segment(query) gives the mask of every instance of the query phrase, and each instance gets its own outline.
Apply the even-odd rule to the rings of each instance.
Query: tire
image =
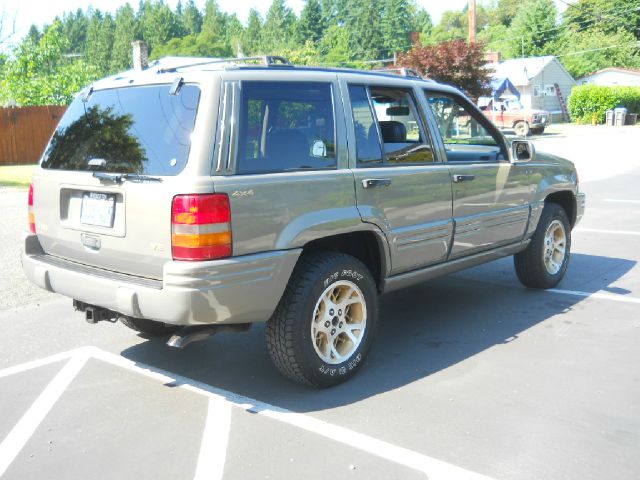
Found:
[[[519,121],[514,124],[514,130],[517,136],[525,137],[529,135],[531,131],[528,122],[524,121]]]
[[[172,334],[182,327],[179,326],[167,324],[160,322],[145,319],[129,317],[120,317],[121,323],[138,332],[151,336],[164,336]]]
[[[377,326],[378,300],[376,285],[370,272],[358,259],[342,253],[328,252],[314,252],[302,256],[295,268],[284,293],[274,313],[266,324],[266,342],[271,359],[280,372],[291,379],[303,384],[324,388],[339,384],[352,377],[361,366],[372,344]],[[343,305],[346,299],[353,300],[351,304]],[[363,328],[353,328],[354,324]]]
[[[514,263],[517,276],[521,283],[527,287],[539,289],[547,289],[555,287],[564,277],[570,259],[571,237],[571,226],[565,210],[559,205],[554,203],[547,203],[544,207],[536,230],[527,248],[514,256]]]
[[[533,128],[529,131],[531,131],[531,134],[540,135],[544,133],[545,127],[542,127],[538,128]]]

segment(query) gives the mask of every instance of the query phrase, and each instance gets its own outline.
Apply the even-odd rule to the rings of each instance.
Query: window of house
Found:
[[[545,85],[544,91],[544,95],[547,96],[556,96],[556,90],[554,85]]]
[[[539,85],[533,85],[533,97],[540,97],[541,95],[541,86]]]

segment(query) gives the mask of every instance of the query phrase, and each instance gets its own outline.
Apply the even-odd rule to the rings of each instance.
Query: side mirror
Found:
[[[535,148],[532,142],[527,140],[514,140],[511,145],[511,157],[512,163],[520,163],[532,161],[535,157]]]

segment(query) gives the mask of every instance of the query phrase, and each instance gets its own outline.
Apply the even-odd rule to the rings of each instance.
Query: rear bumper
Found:
[[[300,249],[279,251],[236,257],[222,260],[203,262],[167,262],[163,269],[163,280],[148,279],[119,274],[53,257],[44,253],[35,235],[28,235],[25,239],[25,250],[22,256],[23,268],[27,277],[40,287],[92,305],[103,307],[125,315],[179,325],[191,325],[221,323],[241,323],[265,321],[270,317],[278,303],[300,254]]]

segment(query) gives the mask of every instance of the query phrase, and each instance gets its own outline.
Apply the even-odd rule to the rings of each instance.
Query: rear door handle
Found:
[[[386,187],[391,185],[391,179],[363,179],[362,182],[363,187],[365,188],[382,187]]]
[[[473,175],[453,175],[453,180],[456,184],[457,183],[468,181],[471,181],[475,179],[475,176]]]

